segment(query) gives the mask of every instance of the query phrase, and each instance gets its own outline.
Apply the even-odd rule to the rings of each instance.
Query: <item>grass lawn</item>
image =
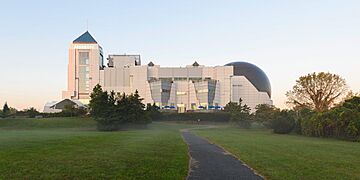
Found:
[[[340,141],[340,140],[305,137],[294,135],[284,135],[274,134],[266,130],[246,130],[233,128],[229,128],[206,129],[198,130],[194,131],[199,135],[208,139],[212,142],[220,145],[238,157],[261,174],[270,179],[360,179],[360,143]]]
[[[188,155],[186,143],[185,145],[178,130],[181,128],[189,127],[190,125],[155,123],[151,124],[148,129],[138,130],[132,130],[113,132],[97,132],[95,129],[95,123],[92,119],[86,118],[50,118],[48,119],[0,119],[0,179],[115,179],[183,179],[187,176],[188,166]]]

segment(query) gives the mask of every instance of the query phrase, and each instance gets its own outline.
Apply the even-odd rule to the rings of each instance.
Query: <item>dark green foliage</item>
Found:
[[[69,105],[65,106],[63,111],[59,113],[63,115],[62,117],[74,117],[85,116],[87,114],[87,110],[82,108],[77,108],[73,106]]]
[[[360,141],[360,97],[354,96],[343,103],[329,110],[323,111],[316,111],[304,106],[296,106],[292,111],[283,110],[281,111],[273,106],[263,105],[256,106],[255,121],[262,123],[267,127],[272,128],[275,133],[289,133],[292,131],[306,136],[325,137],[331,137],[354,141]]]
[[[230,121],[238,126],[242,128],[250,128],[251,126],[252,121],[252,117],[250,114],[250,110],[251,110],[246,104],[242,105],[242,100],[240,97],[239,102],[239,103],[230,102],[224,107],[224,111],[230,113]]]
[[[186,113],[166,112],[162,112],[161,115],[160,120],[167,121],[197,121],[199,118],[201,121],[214,122],[229,122],[230,120],[230,113],[228,112],[218,111],[220,112],[190,112]]]
[[[300,125],[301,133],[307,136],[328,137],[332,137],[344,139],[348,140],[357,141],[360,139],[360,97],[354,97],[345,101],[343,104],[324,112],[308,112],[300,111],[299,116]]]
[[[24,110],[24,114],[30,118],[34,118],[38,115],[40,114],[34,107],[30,107],[32,108],[26,109]]]
[[[260,104],[255,107],[255,109],[256,109],[254,118],[256,122],[258,122],[264,125],[265,127],[270,128],[271,128],[271,123],[274,119],[276,114],[279,114],[277,113],[281,110],[272,105],[264,104]]]
[[[10,107],[9,109],[8,105],[6,101],[3,107],[1,116],[4,117],[8,117],[10,114]]]
[[[275,133],[282,134],[286,134],[291,132],[296,126],[295,115],[296,113],[293,111],[281,110],[272,105],[263,104],[259,104],[261,105],[256,106],[256,111],[254,117],[255,121],[262,123],[265,127],[273,129],[274,134]]]
[[[161,115],[162,115],[159,110],[159,107],[155,105],[155,103],[151,105],[149,102],[146,107],[146,111],[149,117],[153,120],[159,120],[161,119]]]
[[[96,85],[98,86],[94,87],[89,106],[90,106],[90,113],[94,118],[97,122],[98,130],[105,131],[112,131],[121,129],[130,125],[134,125],[142,127],[147,124],[152,122],[149,114],[145,110],[145,106],[142,102],[143,99],[140,97],[137,91],[133,94],[129,95],[123,94],[116,94],[113,91],[109,93],[107,91],[103,91],[100,85]]]
[[[355,96],[350,99],[346,100],[345,101],[343,105],[343,107],[354,110],[360,112],[360,97]]]
[[[2,112],[5,114],[10,112],[10,108],[8,106],[6,101],[5,104],[4,104]]]
[[[293,129],[295,125],[295,121],[293,113],[291,111],[283,110],[281,111],[276,111],[270,124],[271,124],[271,128],[272,128],[274,133],[281,134],[286,134],[290,133]]]
[[[239,106],[238,103],[234,102],[230,102],[227,104],[226,105],[224,108],[224,111],[227,112],[231,112],[238,111],[239,110]],[[242,101],[241,98],[240,101]]]
[[[14,108],[8,106],[7,102],[6,101],[3,107],[2,111],[0,115],[0,117],[5,118],[10,117],[14,118],[17,112],[18,111]]]
[[[298,107],[294,109],[294,114],[295,123],[294,132],[296,132],[298,134],[302,134],[302,123],[306,121],[306,120],[311,118],[316,112],[310,109],[311,108],[303,107]]]
[[[35,108],[32,107],[28,109],[27,112],[29,117],[31,118],[35,118],[39,113]]]
[[[57,113],[41,113],[37,115],[40,115],[45,118],[56,117],[83,117],[87,115],[88,111],[87,109],[81,108],[77,108],[71,105],[66,105],[62,111]]]
[[[90,103],[89,105],[91,112],[90,112],[93,117],[97,119],[101,119],[107,116],[109,110],[110,112],[113,107],[109,102],[109,97],[107,91],[104,92],[101,87],[100,85],[96,85],[93,90],[90,97],[91,97]]]

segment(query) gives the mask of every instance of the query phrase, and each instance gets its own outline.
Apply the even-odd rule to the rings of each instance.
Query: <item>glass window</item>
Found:
[[[79,52],[79,64],[82,65],[88,65],[89,63],[89,52]]]
[[[88,88],[89,86],[89,79],[88,81],[89,74],[86,70],[86,67],[84,66],[79,66],[79,91],[82,92],[86,92],[90,89]]]

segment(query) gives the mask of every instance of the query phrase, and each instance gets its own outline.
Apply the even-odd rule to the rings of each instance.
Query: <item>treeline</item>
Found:
[[[37,117],[41,118],[54,117],[80,117],[87,116],[88,111],[85,109],[79,108],[75,108],[74,106],[68,105],[70,106],[65,106],[63,110],[61,112],[53,113],[42,113],[37,110],[33,107],[27,108],[29,109],[19,110],[10,107],[5,103],[2,110],[0,110],[0,118],[14,118],[18,117],[33,118]]]
[[[354,141],[360,141],[360,97],[353,97],[344,102],[328,110],[319,112],[306,107],[298,107],[291,110],[281,110],[272,106],[264,105],[258,106],[255,114],[255,118],[257,121],[262,123],[266,126],[273,129],[275,133],[286,133],[295,132],[306,136],[325,137],[330,137],[344,139]]]
[[[343,139],[353,141],[360,141],[360,97],[355,96],[328,110],[322,111],[321,112],[305,107],[297,107],[290,110],[282,110],[272,105],[262,104],[257,106],[255,113],[250,113],[250,109],[245,105],[243,105],[241,99],[239,103],[232,102],[225,106],[225,111],[230,112],[230,122],[242,128],[250,128],[252,124],[260,124],[267,128],[273,129],[273,132],[281,134],[296,133],[301,135],[319,137],[329,137]]]
[[[100,85],[98,85],[93,89],[89,106],[91,115],[97,122],[97,126],[98,130],[105,131],[112,131],[121,129],[129,126],[144,127],[148,124],[152,122],[152,119],[156,117],[159,113],[155,105],[148,105],[145,109],[145,106],[142,102],[143,99],[141,99],[137,91],[133,94],[128,95],[116,93],[112,90],[109,94],[107,91],[103,91]]]
[[[1,118],[18,117],[26,117],[33,118],[41,114],[41,113],[36,110],[35,108],[31,107],[27,109],[22,110],[18,110],[14,108],[10,107],[9,107],[7,103],[5,103],[2,109],[1,111],[0,109],[0,116]]]
[[[320,112],[312,111],[308,109],[300,109],[296,120],[298,131],[302,134],[309,136],[328,137],[333,137],[351,140],[360,141],[360,97],[354,97],[347,100],[343,103],[326,111]]]

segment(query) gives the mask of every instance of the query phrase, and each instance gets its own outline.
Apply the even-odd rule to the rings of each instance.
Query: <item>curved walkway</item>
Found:
[[[187,130],[182,130],[182,135],[189,147],[189,153],[191,157],[189,174],[187,178],[189,180],[199,180],[203,179],[210,180],[214,179],[223,180],[246,180],[250,179],[259,180],[263,179],[242,162],[235,157],[218,146],[210,143],[206,140],[198,136],[191,133]]]

